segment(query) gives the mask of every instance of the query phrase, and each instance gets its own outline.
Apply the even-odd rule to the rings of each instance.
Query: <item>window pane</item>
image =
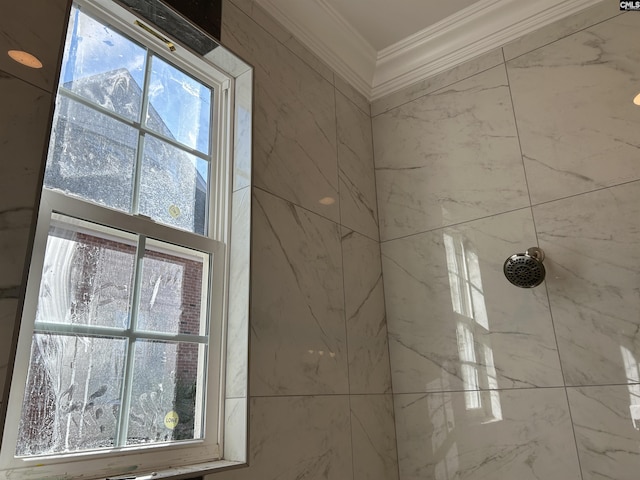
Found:
[[[88,16],[74,6],[70,18],[60,80],[61,86],[103,107],[118,113],[132,120],[138,120],[140,116],[142,93],[146,56],[145,49],[112,29]]]
[[[120,398],[125,352],[125,343],[123,339],[44,334],[33,334],[30,365],[21,416],[16,452],[18,456],[48,454],[113,447],[120,406]]]
[[[203,267],[208,264],[208,255],[185,249],[182,256],[161,247],[162,243],[149,240],[143,259],[140,299],[138,310],[138,330],[143,330],[176,334],[205,335],[204,328],[206,318],[203,314],[203,305],[206,310],[206,298],[202,287],[208,285],[208,278],[203,278]]]
[[[152,341],[137,341],[135,346],[134,369],[130,416],[127,444],[130,445],[202,438],[201,425],[201,401],[198,397],[201,391],[198,381],[202,375],[205,349],[204,345],[188,343],[171,343]]]
[[[135,129],[65,97],[58,96],[45,176],[45,187],[60,190],[109,207],[129,212],[131,208],[132,182],[138,134]]]
[[[181,143],[206,154],[209,154],[210,134],[211,102],[212,94],[211,89],[166,62],[155,55],[152,60],[152,69],[149,88],[149,106],[146,121],[149,128]]]
[[[56,221],[50,228],[45,255],[43,270],[39,293],[36,322],[94,325],[122,328],[128,328],[130,296],[134,267],[136,247],[132,237],[116,230],[97,226],[88,222],[77,221],[55,214]]]
[[[204,234],[207,222],[207,196],[209,172],[209,166],[208,162],[185,152],[169,144],[147,134],[145,138],[140,191],[140,213],[162,223],[193,232]]]

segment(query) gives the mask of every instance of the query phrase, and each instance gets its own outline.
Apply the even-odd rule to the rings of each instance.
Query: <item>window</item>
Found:
[[[56,105],[56,116],[45,177],[45,186],[124,212],[143,215],[165,224],[205,235],[208,212],[207,208],[213,145],[212,124],[213,88],[171,64],[158,54],[92,17],[75,6],[72,11]]]
[[[9,404],[9,410],[0,455],[0,470],[38,469],[37,478],[72,478],[88,471],[105,476],[125,471],[132,453],[138,468],[191,464],[220,458],[221,366],[228,247],[229,169],[225,162],[228,114],[228,77],[197,56],[175,45],[149,29],[109,0],[74,3],[71,14],[58,90],[33,254]]]

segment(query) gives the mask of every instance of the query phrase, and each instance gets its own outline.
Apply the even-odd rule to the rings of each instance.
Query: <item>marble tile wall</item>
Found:
[[[236,198],[243,206],[252,200],[252,279],[249,467],[208,477],[222,479],[476,479],[632,479],[637,471],[640,418],[640,345],[635,335],[640,328],[640,269],[635,247],[640,239],[638,144],[633,134],[639,113],[631,104],[639,73],[640,14],[619,14],[615,5],[607,2],[370,105],[251,0],[227,0],[223,5],[222,43],[255,67],[253,188],[246,178],[236,179]],[[0,322],[10,330],[18,306],[22,267],[18,251],[26,245],[34,204],[28,188],[36,189],[44,140],[32,137],[46,125],[51,89],[46,76],[29,78],[1,65],[2,105],[22,101],[31,107],[4,118],[2,150],[21,157],[21,164],[3,162],[4,191],[0,216],[6,278],[0,289]],[[521,290],[506,283],[500,270],[505,257],[535,245],[546,249],[547,282],[534,290]],[[240,403],[228,398],[229,424],[241,421]],[[243,445],[229,445],[232,452],[241,452]],[[0,356],[0,371],[10,360]]]
[[[637,478],[640,454],[640,315],[640,206],[640,145],[636,133],[640,118],[640,108],[632,104],[640,80],[640,14],[620,13],[616,2],[603,2],[444,74],[375,102],[372,106],[380,232],[399,461],[400,479],[516,479],[581,480]],[[546,282],[535,289],[519,289],[506,281],[501,270],[506,257],[538,245],[546,251]]]
[[[253,122],[253,186],[242,161],[234,181],[234,208],[252,209],[251,239],[246,236],[247,224],[235,224],[234,234],[251,244],[251,344],[247,353],[242,340],[231,337],[229,346],[240,356],[250,356],[250,378],[248,392],[241,372],[230,368],[226,402],[228,428],[243,428],[243,397],[250,395],[250,423],[249,468],[217,473],[213,478],[291,479],[302,478],[394,480],[398,478],[394,416],[379,245],[370,111],[368,102],[249,0],[223,3],[222,44],[254,66],[254,104],[248,120]],[[52,78],[20,78],[10,68],[0,76],[2,111],[16,112],[2,117],[2,158],[20,158],[20,162],[2,161],[1,229],[3,280],[0,290],[0,319],[4,333],[11,330],[18,305],[26,249],[38,183],[51,96]],[[11,335],[6,333],[0,343],[0,368],[3,373],[11,359],[6,358]],[[242,441],[225,446],[231,458],[243,459]],[[48,44],[59,44],[64,27],[61,16],[55,38]],[[242,268],[235,270],[241,283],[247,281]],[[248,161],[246,148],[240,156]]]
[[[399,395],[395,396],[401,479],[541,479],[576,480],[581,479],[565,392],[560,388],[543,389],[522,389],[482,392],[487,401],[486,406],[478,410],[470,409],[466,392],[448,392]]]
[[[289,479],[302,478],[394,480],[398,478],[395,430],[380,253],[370,110],[368,102],[308,51],[262,9],[251,1],[228,1],[223,4],[222,44],[254,66],[253,152],[252,225],[252,287],[250,359],[250,423],[249,468],[213,474],[210,479]]]

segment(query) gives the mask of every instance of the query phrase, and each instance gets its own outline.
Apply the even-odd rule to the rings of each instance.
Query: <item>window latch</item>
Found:
[[[148,33],[155,37],[166,45],[168,49],[173,53],[176,49],[175,45],[168,39],[164,37],[160,34],[148,26],[137,20],[134,23]]]
[[[141,218],[145,220],[150,221],[155,223],[155,222],[152,217],[142,214],[138,213],[134,215],[138,217],[139,218]],[[114,480],[112,479],[106,479],[109,480]]]
[[[140,476],[130,475],[125,475],[105,478],[105,480],[150,480],[158,474],[154,471],[153,473],[145,475]]]

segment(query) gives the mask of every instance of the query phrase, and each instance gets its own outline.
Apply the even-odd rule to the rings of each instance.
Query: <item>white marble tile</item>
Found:
[[[333,70],[328,66],[294,36],[290,36],[284,43],[286,47],[308,65],[321,75],[324,79],[333,84],[335,80]]]
[[[281,43],[283,44],[291,38],[292,34],[258,3],[254,1],[251,16],[252,20],[259,26]]]
[[[640,51],[635,47],[640,41],[640,14],[619,16],[577,33],[507,63],[509,77],[532,203],[539,203],[622,183],[640,178],[640,164],[637,160],[640,147],[637,134],[638,126],[638,107],[631,103],[638,90],[637,84],[640,77]]]
[[[546,252],[547,285],[565,378],[567,385],[621,384],[640,381],[629,366],[640,358],[640,338],[637,334],[640,329],[640,268],[640,181],[534,207],[534,212],[540,245]]]
[[[499,66],[404,105],[373,119],[376,174],[381,239],[386,240],[466,221],[529,205],[522,162],[504,66]]]
[[[3,2],[3,11],[0,20],[0,70],[22,79],[49,92],[53,92],[56,87],[56,74],[66,28],[67,6],[67,0],[48,0],[44,3],[40,0],[23,0],[16,2]],[[44,66],[39,69],[33,69],[15,62],[7,55],[7,50],[23,50],[37,57]]]
[[[562,385],[562,378],[545,288],[523,289],[511,285],[504,276],[502,270],[505,259],[535,245],[535,234],[530,209],[523,209],[489,218],[388,242],[382,244],[383,271],[394,393],[529,387]]]
[[[225,400],[225,408],[224,412],[225,416],[223,454],[223,458],[226,460],[246,462],[248,455],[248,419],[247,414],[248,398],[229,398]]]
[[[223,17],[225,13],[224,9],[225,5],[230,2],[229,1],[242,11],[249,16],[251,16],[252,11],[254,3],[254,0],[229,0],[223,3]]]
[[[218,46],[206,54],[203,58],[212,63],[219,69],[231,76],[235,78],[251,70],[251,66],[245,62],[226,48],[221,46]]]
[[[371,119],[341,93],[336,92],[336,102],[340,196],[340,210],[341,224],[373,239],[378,239],[378,216],[376,194],[376,183],[374,166]]]
[[[49,143],[46,134],[51,104],[51,95],[36,87],[16,78],[0,72],[0,103],[3,112],[0,118],[0,196],[0,265],[0,289],[17,290],[22,282],[22,277],[27,258],[33,212],[38,200],[40,189],[40,174],[45,147]]]
[[[258,3],[254,3],[252,14],[252,19],[291,51],[309,66],[315,70],[332,84],[334,81],[333,71],[322,61],[295,37]]]
[[[0,103],[3,109],[3,114],[0,118],[0,149],[2,161],[0,165],[0,266],[0,288],[17,288],[21,285],[23,272],[27,261],[28,245],[33,213],[39,194],[39,178],[44,153],[43,149],[47,133],[51,96],[40,89],[13,77],[0,74]]]
[[[584,480],[614,479],[619,480],[636,480],[638,476],[640,449],[640,385],[569,388],[568,393],[580,461]]]
[[[503,57],[502,50],[498,48],[475,58],[434,76],[423,80],[379,99],[373,101],[371,105],[371,115],[376,116],[404,104],[430,93],[489,69],[503,63]]]
[[[17,289],[14,289],[10,292],[0,290],[0,318],[0,331],[2,331],[2,335],[0,335],[0,406],[3,400],[2,395],[4,391],[5,382],[10,382],[10,379],[6,378],[8,366],[14,361],[10,356],[10,352],[12,344],[17,311],[19,302],[17,296]]]
[[[0,104],[4,113],[0,117],[0,156],[3,160],[0,164],[0,269],[2,273],[0,280],[0,289],[17,290],[22,282],[22,277],[28,253],[27,249],[33,212],[39,196],[39,180],[50,110],[51,95],[23,81],[0,72]]]
[[[223,20],[222,39],[225,45],[255,67],[253,163],[255,185],[335,221],[339,221],[338,176],[334,88],[331,84],[257,24],[231,4],[227,4]],[[319,203],[324,198],[331,198],[336,201],[329,205]]]
[[[13,290],[21,285],[25,265],[28,261],[27,257],[30,255],[29,244],[32,220],[33,208],[24,207],[24,208],[0,210],[0,272],[2,272],[0,279],[0,290],[8,289]]]
[[[591,7],[583,10],[531,32],[504,46],[504,55],[506,60],[510,60],[516,57],[553,42],[578,31],[613,17],[621,14],[617,3],[604,0]]]
[[[254,188],[253,219],[251,347],[250,363],[251,395],[304,395],[326,393],[348,393],[348,375],[340,236],[339,226],[323,218],[262,191]]]
[[[347,321],[347,336],[349,359],[349,383],[350,393],[386,393],[391,391],[391,382],[383,284],[380,257],[380,248],[378,243],[350,230],[342,228],[345,309]]]
[[[229,300],[227,338],[225,398],[247,396],[248,366],[250,274],[251,210],[251,188],[247,187],[234,193],[232,199],[232,215],[231,238]]]
[[[352,395],[350,399],[354,473],[354,480],[398,480],[398,468],[396,442],[393,408],[393,397],[389,395]]]
[[[357,90],[349,83],[337,74],[335,76],[335,85],[336,89],[362,110],[367,116],[371,117],[371,107],[369,102],[365,96]]]
[[[2,105],[2,114],[0,118],[0,153],[0,212],[15,211],[25,208],[33,209],[39,194],[39,177],[45,154],[43,146],[48,143],[47,138],[49,117],[51,105],[51,95],[14,77],[5,75],[0,72],[0,105]]]
[[[330,396],[320,397],[306,396],[298,397],[255,398],[251,402],[250,452],[249,467],[227,472],[221,472],[204,478],[211,480],[293,480],[300,479],[349,480],[353,479],[350,437],[350,418],[348,396]]]
[[[39,194],[39,180],[50,109],[51,95],[23,81],[0,72],[0,102],[3,112],[0,118],[0,207],[0,299],[0,329],[3,333],[0,345],[0,392],[2,392],[8,363],[12,360],[8,358],[16,314],[19,292],[28,254],[28,247],[33,213]]]
[[[246,72],[236,79],[236,95],[234,145],[233,188],[234,191],[250,185],[252,178],[252,140],[253,80],[253,76],[252,72]]]
[[[400,476],[401,480],[479,480],[581,480],[567,402],[564,389],[553,389],[527,389],[485,392],[480,399],[470,398],[464,392],[394,395]],[[479,408],[474,408],[474,400],[482,401]]]

